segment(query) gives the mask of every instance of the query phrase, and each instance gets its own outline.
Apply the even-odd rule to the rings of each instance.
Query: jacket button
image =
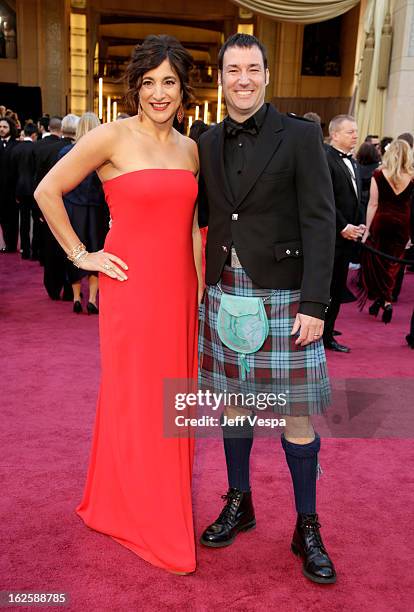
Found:
[[[297,255],[299,255],[299,250],[296,250],[295,253]]]
[[[291,253],[291,252],[288,248],[286,251],[286,254],[290,255]]]
[[[235,213],[236,214],[232,214],[232,219],[233,221],[237,221],[238,219],[238,217],[239,215]]]
[[[227,250],[227,246],[223,245],[222,244],[222,248],[224,252],[227,252],[228,248]]]

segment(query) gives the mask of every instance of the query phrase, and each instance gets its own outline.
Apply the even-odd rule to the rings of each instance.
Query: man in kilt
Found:
[[[236,33],[224,43],[219,55],[219,74],[228,111],[224,121],[208,130],[200,139],[200,218],[208,228],[206,255],[206,290],[200,314],[200,383],[202,388],[223,391],[263,389],[279,392],[285,388],[289,401],[276,410],[286,416],[286,427],[281,439],[292,478],[297,516],[291,548],[303,559],[303,574],[312,581],[324,584],[336,582],[335,569],[322,542],[316,506],[316,485],[320,436],[313,430],[310,415],[323,413],[330,400],[330,390],[322,338],[325,314],[328,304],[335,243],[335,212],[332,187],[319,125],[298,117],[281,115],[273,106],[264,102],[269,76],[265,49],[256,37]],[[229,485],[224,507],[219,516],[203,533],[201,541],[206,547],[230,546],[239,532],[251,529],[256,525],[249,476],[249,459],[253,441],[253,427],[242,407],[227,404],[221,419]],[[218,334],[217,319],[221,298],[225,295],[262,297],[269,324],[269,334],[259,350],[242,356],[225,345]],[[237,429],[228,421],[239,415]]]

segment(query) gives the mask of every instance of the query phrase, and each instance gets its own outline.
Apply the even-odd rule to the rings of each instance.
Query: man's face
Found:
[[[6,138],[10,135],[10,131],[9,124],[5,121],[1,121],[0,119],[0,137],[2,138]]]
[[[334,146],[343,151],[348,153],[354,149],[357,143],[358,137],[358,128],[356,122],[345,120],[339,126],[336,131],[333,132],[331,136],[331,141]]]
[[[380,140],[378,137],[374,137],[370,139],[370,144],[374,145],[379,153],[381,150]]]
[[[223,60],[223,68],[219,75],[219,83],[221,83],[229,115],[235,119],[242,121],[253,115],[264,104],[265,90],[269,80],[269,71],[264,68],[263,57],[260,48],[255,45],[251,47],[231,47],[226,50]]]

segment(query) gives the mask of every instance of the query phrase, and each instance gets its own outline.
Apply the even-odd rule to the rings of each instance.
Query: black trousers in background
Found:
[[[46,222],[43,222],[41,226],[42,236],[41,245],[42,243],[42,261],[44,268],[44,285],[50,298],[56,300],[60,298],[60,293],[64,288],[64,294],[69,298],[73,294],[71,286],[67,278],[66,269],[66,254],[54,237]]]
[[[32,196],[23,196],[19,198],[20,221],[20,246],[24,256],[30,256],[32,251],[34,256],[38,256],[39,248],[40,212],[34,199]],[[31,225],[31,219],[33,219],[33,227],[32,240],[30,235]]]
[[[12,252],[16,251],[17,249],[19,226],[19,210],[18,205],[13,198],[6,196],[3,200],[2,194],[0,194],[2,198],[1,205],[1,226],[6,249]]]
[[[335,257],[330,291],[331,301],[325,319],[324,332],[323,337],[325,341],[329,341],[333,340],[333,332],[336,320],[339,313],[340,307],[342,300],[343,294],[347,284],[347,279],[349,263],[349,254],[340,254]]]

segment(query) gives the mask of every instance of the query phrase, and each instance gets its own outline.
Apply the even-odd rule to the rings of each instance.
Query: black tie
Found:
[[[224,125],[226,133],[229,136],[235,137],[241,132],[246,132],[254,135],[258,133],[257,125],[255,120],[253,116],[242,123],[238,123],[229,117],[224,118]]]
[[[339,151],[339,154],[341,158],[345,159],[349,159],[351,162],[353,159],[353,158],[352,154],[347,154]]]

